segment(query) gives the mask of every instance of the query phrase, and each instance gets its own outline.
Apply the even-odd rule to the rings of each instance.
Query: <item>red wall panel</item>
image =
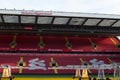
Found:
[[[12,66],[17,66],[17,63],[20,59],[20,57],[24,57],[23,58],[26,64],[26,67],[30,68],[28,69],[23,69],[23,73],[26,74],[55,74],[53,70],[48,69],[48,67],[50,67],[51,58],[53,58],[54,61],[57,62],[58,66],[74,65],[81,65],[81,60],[88,63],[89,65],[102,64],[109,64],[112,62],[110,61],[115,62],[119,62],[120,64],[120,54],[30,54],[24,53],[26,54],[20,53],[22,54],[18,53],[13,54],[5,53],[1,53],[0,56],[0,65],[4,65],[6,64]],[[75,70],[58,70],[58,74],[74,74]],[[12,73],[18,73],[19,71],[19,69],[12,69]],[[0,68],[0,72],[2,73],[2,68]],[[90,70],[94,73],[96,72],[94,70]],[[33,61],[30,60],[35,60]],[[42,68],[40,69],[37,68]],[[30,66],[31,65],[33,66]]]

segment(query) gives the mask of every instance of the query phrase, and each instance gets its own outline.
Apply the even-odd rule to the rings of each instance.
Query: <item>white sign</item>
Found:
[[[27,67],[31,70],[40,69],[46,70],[46,67],[45,60],[39,60],[39,58],[36,58],[29,60],[28,66],[30,67]]]

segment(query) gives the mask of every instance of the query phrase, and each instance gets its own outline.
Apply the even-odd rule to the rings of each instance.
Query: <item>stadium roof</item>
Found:
[[[44,32],[65,33],[69,33],[71,32],[77,34],[97,34],[106,34],[119,35],[120,33],[120,15],[106,14],[87,13],[83,13],[65,12],[47,11],[41,11],[23,10],[5,10],[1,9],[0,12],[0,31],[8,30],[7,32],[11,30],[18,31],[20,30],[20,32],[26,30],[43,33]]]

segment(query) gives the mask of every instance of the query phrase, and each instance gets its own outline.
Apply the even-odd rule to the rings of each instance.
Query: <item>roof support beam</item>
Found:
[[[81,25],[80,26],[82,29],[85,23],[88,19],[85,19]]]
[[[98,25],[105,19],[101,19],[96,25],[96,26],[100,26]]]
[[[5,26],[5,21],[3,15],[1,15],[2,25]]]
[[[3,15],[1,15],[1,19],[3,23],[5,23],[5,19],[4,21]]]
[[[71,16],[66,24],[66,25],[70,25],[69,24],[72,18]]]
[[[115,23],[119,21],[120,20],[117,20],[111,24],[110,27],[112,27]]]
[[[88,19],[85,19],[81,25],[82,27]]]
[[[37,24],[38,20],[38,16],[36,16],[35,19],[35,27]]]
[[[21,23],[21,17],[22,16],[18,15],[18,21],[20,25]]]
[[[54,16],[51,22],[51,26],[52,25],[55,19],[55,18]]]

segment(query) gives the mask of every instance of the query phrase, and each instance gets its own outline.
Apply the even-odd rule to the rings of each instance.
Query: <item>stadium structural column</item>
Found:
[[[72,47],[72,44],[69,42],[68,37],[65,37],[66,44],[64,45],[69,49],[73,48]]]
[[[16,35],[13,36],[13,40],[10,44],[10,47],[13,48],[15,48],[16,44],[17,46],[16,39]]]
[[[40,43],[39,41],[38,46],[42,49],[44,49],[45,45],[43,41],[43,37],[41,35],[40,37]]]
[[[52,56],[50,59],[51,60],[50,65],[51,66],[54,68],[54,73],[57,74],[58,74],[58,71],[56,67],[58,66],[58,63],[55,61],[54,60]],[[56,63],[55,64],[53,67],[52,63]]]
[[[25,65],[26,67],[26,64],[23,59],[23,57],[20,57],[20,59],[17,63],[17,65],[19,68],[19,73],[22,74],[23,68]]]
[[[92,38],[88,38],[89,42],[90,41],[92,48],[95,48],[93,49],[97,50],[97,46],[96,45],[91,39]]]

